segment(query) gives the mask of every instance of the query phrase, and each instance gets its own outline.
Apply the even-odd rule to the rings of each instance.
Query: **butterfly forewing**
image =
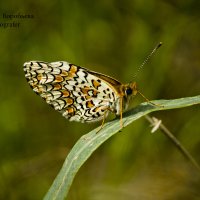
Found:
[[[25,62],[24,67],[25,75],[29,84],[35,92],[39,95],[50,105],[56,110],[60,111],[63,115],[65,117],[72,121],[89,122],[97,121],[102,119],[109,111],[116,112],[116,103],[119,98],[119,94],[113,85],[120,85],[119,82],[105,75],[96,73],[79,66],[65,62],[56,62],[50,63],[35,61]]]

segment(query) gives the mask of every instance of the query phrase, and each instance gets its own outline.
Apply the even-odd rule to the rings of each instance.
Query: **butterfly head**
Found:
[[[137,90],[136,82],[131,82],[131,83],[123,85],[121,85],[120,92],[123,97],[123,109],[125,109],[126,110],[128,106],[130,101],[132,98],[133,97],[137,94],[138,91]]]
[[[137,89],[136,82],[132,82],[124,86],[124,95],[128,98],[132,96],[135,96],[137,93]]]

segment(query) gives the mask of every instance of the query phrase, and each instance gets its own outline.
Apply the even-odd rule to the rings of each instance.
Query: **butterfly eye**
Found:
[[[126,89],[125,93],[126,91],[126,95],[131,95],[132,94],[132,90],[133,89],[130,88]]]

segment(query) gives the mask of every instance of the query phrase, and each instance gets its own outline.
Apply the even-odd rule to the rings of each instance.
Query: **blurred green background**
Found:
[[[50,107],[38,96],[31,89],[24,78],[23,63],[32,60],[40,60],[49,62],[63,60],[109,75],[124,83],[131,81],[139,66],[158,42],[162,41],[164,44],[145,66],[136,79],[141,92],[150,99],[169,99],[199,95],[200,88],[200,5],[198,0],[175,1],[171,0],[153,0],[149,1],[139,0],[109,0],[93,1],[89,0],[57,1],[9,0],[0,2],[0,23],[15,21],[21,23],[19,28],[0,28],[0,113],[0,199],[42,199],[61,167],[66,156],[75,143],[82,136],[100,124],[84,124],[68,121]],[[150,133],[149,123],[143,118],[124,128],[121,133],[117,134],[99,148],[79,171],[73,183],[68,200],[121,200],[138,199],[143,200],[200,199],[200,174],[183,156],[171,142],[159,131],[154,134]],[[158,117],[169,128],[200,164],[200,130],[199,126],[200,112],[199,105],[191,107],[154,113],[154,116]],[[2,17],[3,13],[10,14],[34,14],[34,19],[19,19],[7,20]],[[136,106],[145,100],[138,96],[133,102],[132,106]]]

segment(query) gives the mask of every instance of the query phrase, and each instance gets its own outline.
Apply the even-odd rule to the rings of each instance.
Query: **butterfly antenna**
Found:
[[[136,74],[135,72],[134,78],[136,78],[139,72],[148,61],[157,50],[162,44],[162,42],[159,42],[159,43],[152,51],[146,58],[143,62],[138,68]]]

